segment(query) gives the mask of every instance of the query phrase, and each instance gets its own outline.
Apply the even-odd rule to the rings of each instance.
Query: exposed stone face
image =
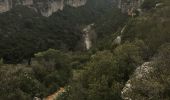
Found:
[[[46,2],[37,2],[37,6],[38,4],[37,9],[41,10],[40,11],[40,12],[42,15],[47,17],[53,14],[53,13],[58,11],[59,10],[63,10],[65,3],[64,5],[64,0],[46,0]]]
[[[59,10],[63,10],[64,6],[67,5],[74,7],[77,7],[82,6],[86,4],[87,0],[0,0],[0,13],[2,13],[8,11],[12,8],[18,5],[22,5],[30,7],[32,7],[38,11],[40,11],[40,12],[42,15],[47,17],[53,14],[53,13],[58,11]]]
[[[0,13],[8,11],[12,8],[18,5],[22,5],[30,7],[32,7],[37,11],[39,11],[42,15],[47,17],[51,15],[55,12],[60,11],[58,10],[63,10],[64,6],[67,5],[74,7],[77,7],[82,6],[86,4],[87,0],[0,0]],[[138,9],[144,0],[109,0],[111,1],[119,8],[120,8],[123,13],[127,13],[127,14],[131,15],[133,10],[136,9]],[[97,0],[96,1],[97,3]]]
[[[85,0],[66,0],[66,4],[74,7],[77,7],[85,5],[87,1]]]
[[[23,5],[33,5],[33,0],[22,0],[21,3]]]
[[[87,51],[88,50],[92,47],[92,45],[93,43],[96,38],[96,33],[93,27],[95,25],[93,24],[89,24],[91,25],[87,25],[83,30],[84,36],[83,34],[84,39],[84,43]]]
[[[12,0],[0,0],[0,13],[5,12],[11,9],[12,7]]]
[[[132,12],[132,10],[136,10],[139,9],[144,0],[119,0],[117,1],[118,3],[118,8],[120,8],[123,13],[128,13],[130,16]]]
[[[152,73],[154,69],[152,66],[152,62],[145,62],[145,63],[138,67],[135,71],[133,75],[127,82],[125,85],[125,86],[122,91],[122,99],[125,100],[140,100],[135,97],[139,97],[140,96],[136,95],[134,89],[137,88],[141,88],[143,87],[139,87],[137,82],[145,82],[149,79],[151,78],[150,73]],[[149,100],[147,99],[141,99],[144,100]]]

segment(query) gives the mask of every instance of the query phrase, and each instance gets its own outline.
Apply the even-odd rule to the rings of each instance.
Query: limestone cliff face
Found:
[[[8,11],[12,8],[17,5],[22,5],[29,6],[33,5],[34,1],[33,3],[33,0],[0,0],[0,13]]]
[[[14,7],[18,5],[23,5],[28,7],[32,7],[41,13],[42,15],[47,17],[53,14],[53,13],[58,11],[59,10],[63,10],[64,6],[67,5],[74,7],[77,7],[82,6],[86,4],[87,0],[0,0],[0,13],[2,13],[8,11]]]
[[[51,15],[55,12],[60,11],[58,10],[63,10],[64,6],[68,5],[73,7],[77,7],[82,6],[86,4],[87,0],[0,0],[0,13],[8,11],[12,8],[18,5],[22,5],[33,8],[37,11],[39,11],[42,15],[47,17]],[[109,0],[112,1],[114,5],[115,5],[119,8],[120,8],[123,13],[129,13],[127,14],[131,15],[134,9],[138,9],[144,0]],[[97,0],[96,1],[97,3]]]
[[[146,62],[140,66],[136,69],[134,73],[131,77],[127,82],[125,85],[125,86],[121,92],[122,94],[122,99],[125,100],[149,100],[147,99],[142,99],[142,97],[140,97],[140,96],[136,94],[135,90],[139,89],[140,90],[141,88],[144,89],[146,88],[140,86],[145,86],[141,84],[143,83],[146,84],[148,84],[148,80],[149,82],[151,78],[152,78],[150,74],[151,73],[154,71],[154,67],[152,67],[152,62]]]
[[[84,34],[83,33],[84,42],[86,50],[89,50],[92,46],[94,42],[96,39],[96,33],[94,28],[92,27],[94,27],[94,23],[91,24],[86,26],[85,26],[83,30],[82,30]]]
[[[35,6],[40,12],[42,15],[47,17],[53,14],[53,13],[58,11],[59,10],[63,10],[65,3],[64,5],[64,0],[45,0],[44,2],[38,1],[40,2],[36,2],[36,5],[38,6]]]
[[[0,13],[5,12],[11,9],[12,7],[12,1],[10,0],[0,0]]]
[[[82,6],[86,4],[87,0],[66,0],[66,4],[71,6],[76,7]]]
[[[139,10],[139,9],[141,5],[144,1],[145,0],[119,0],[117,1],[118,7],[119,8],[120,8],[123,13],[128,13],[126,14],[131,15],[133,12],[133,10]]]

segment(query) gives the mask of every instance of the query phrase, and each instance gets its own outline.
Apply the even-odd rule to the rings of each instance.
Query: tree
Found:
[[[0,86],[1,84],[0,91],[0,98],[4,100],[29,100],[33,98],[35,96],[42,97],[44,94],[45,88],[46,87],[35,78],[34,75],[33,69],[23,65],[0,65]]]
[[[115,62],[113,54],[109,51],[102,51],[100,52],[95,53],[97,54],[92,55],[90,61],[85,65],[85,69],[84,70],[80,76],[80,78],[74,82],[74,81],[72,82],[68,98],[66,99],[69,100],[76,100],[76,98],[81,98],[81,100],[111,100],[115,99],[117,100],[121,100],[120,93],[121,88],[121,84],[115,81],[115,79],[118,73],[117,68],[115,65]]]
[[[129,79],[129,76],[133,73],[137,66],[141,64],[143,62],[142,53],[141,47],[136,44],[127,42],[125,42],[125,43],[119,46],[114,50],[114,54],[116,62],[117,62],[116,64],[119,69],[119,71],[118,69],[119,73],[121,73],[117,80],[120,81],[123,79],[124,83],[125,82]]]
[[[148,64],[144,65],[144,64],[138,68],[138,72],[137,70],[133,76],[132,74],[132,76],[128,82],[129,85],[130,83],[130,87],[127,88],[124,94],[126,97],[137,100],[149,100],[147,99],[156,100],[169,100],[170,98],[170,82],[169,80],[170,76],[169,72],[170,70],[169,66],[170,54],[170,44],[168,43],[163,45],[159,48],[158,52],[152,60]]]
[[[39,81],[43,82],[48,89],[48,93],[52,93],[56,91],[59,87],[63,87],[64,86],[68,83],[70,78],[72,77],[71,70],[71,65],[70,67],[71,60],[68,54],[61,52],[58,50],[53,49],[49,49],[49,50],[35,54],[35,61],[37,61],[37,64],[33,65],[33,69],[35,73],[35,75]]]

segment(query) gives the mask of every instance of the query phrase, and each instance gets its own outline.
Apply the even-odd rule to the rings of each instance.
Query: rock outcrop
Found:
[[[63,10],[64,6],[67,5],[74,7],[77,7],[82,6],[86,4],[87,0],[0,0],[0,13],[6,12],[13,8],[14,7],[18,5],[21,5],[34,8],[35,9],[37,10],[35,11],[39,11],[42,15],[47,17],[51,15],[55,12],[60,11],[58,10]]]
[[[140,88],[138,87],[136,82],[141,82],[146,80],[149,79],[149,74],[153,71],[153,67],[150,65],[153,63],[149,62],[145,62],[145,63],[136,69],[133,75],[127,82],[125,85],[125,86],[122,91],[122,98],[125,100],[140,100],[138,99],[133,99],[135,98],[134,95],[133,91],[135,87],[136,89],[137,87]]]
[[[87,25],[83,30],[84,35],[83,33],[84,41],[84,42],[86,50],[89,50],[92,46],[94,40],[95,42],[96,37],[96,34],[94,28],[93,29],[94,24],[89,24],[91,25]]]
[[[144,1],[145,0],[118,0],[118,8],[120,8],[123,13],[127,13],[129,15],[133,15],[134,13],[133,14],[134,10],[141,10],[139,9],[142,4]]]
[[[86,4],[87,0],[0,0],[0,13],[8,11],[12,8],[18,5],[23,5],[28,7],[32,7],[41,13],[42,15],[47,17],[51,15],[55,12],[60,11],[58,10],[63,10],[64,6],[68,5],[74,7],[78,7],[82,6]],[[120,8],[123,13],[127,13],[128,15],[132,15],[134,10],[139,9],[140,6],[144,0],[109,0],[111,1],[119,8]]]

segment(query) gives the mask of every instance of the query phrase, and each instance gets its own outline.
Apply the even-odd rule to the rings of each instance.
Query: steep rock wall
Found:
[[[125,85],[125,86],[121,92],[122,96],[122,99],[125,100],[140,100],[136,98],[138,98],[139,97],[140,99],[140,96],[135,94],[137,92],[133,91],[137,88],[142,88],[144,87],[140,87],[138,83],[139,81],[139,83],[142,82],[147,82],[149,78],[150,80],[151,78],[150,73],[152,73],[154,69],[152,66],[152,62],[146,62],[144,63],[136,69],[134,73],[131,77],[127,82]],[[141,99],[144,100],[149,100],[147,99]]]
[[[76,7],[82,6],[86,4],[87,0],[66,0],[66,4],[71,6]]]
[[[128,13],[126,14],[131,15],[133,12],[133,10],[138,10],[144,1],[145,0],[119,0],[117,1],[118,7],[119,8],[120,8],[123,13]]]
[[[87,0],[0,0],[0,13],[6,12],[13,8],[14,7],[18,5],[22,5],[30,7],[32,7],[41,13],[42,15],[47,17],[51,15],[55,12],[57,12],[59,10],[63,10],[64,6],[67,5],[74,7],[77,7],[82,6],[86,4]]]
[[[0,0],[0,13],[5,12],[11,9],[12,7],[12,0]]]
[[[59,10],[63,10],[64,6],[67,5],[74,7],[77,7],[82,6],[86,4],[87,0],[0,0],[0,13],[8,11],[12,8],[18,5],[22,5],[30,7],[32,7],[41,13],[42,15],[47,17],[53,14],[53,13],[58,11]],[[127,14],[131,15],[133,10],[136,9],[134,10],[138,9],[144,0],[109,0],[112,2],[119,8],[120,8],[123,13],[129,13]],[[97,3],[97,0],[96,1]]]

